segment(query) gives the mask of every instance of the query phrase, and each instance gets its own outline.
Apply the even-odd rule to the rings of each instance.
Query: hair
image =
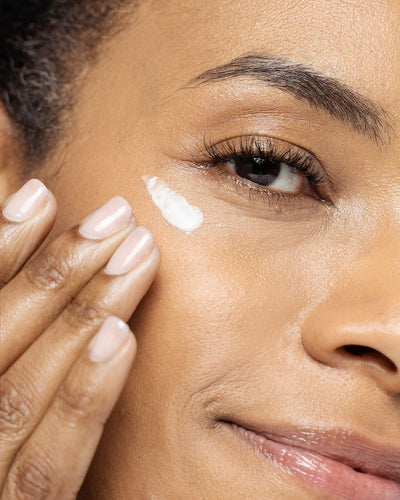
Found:
[[[68,110],[72,108],[75,85],[84,68],[95,59],[100,43],[114,34],[124,25],[123,20],[129,18],[137,4],[137,0],[1,0],[0,13],[0,100],[12,120],[25,162],[31,165],[41,161],[57,144],[63,131]]]

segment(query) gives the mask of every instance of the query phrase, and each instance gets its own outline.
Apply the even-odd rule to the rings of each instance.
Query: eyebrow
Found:
[[[252,54],[236,58],[227,63],[208,70],[191,80],[185,88],[241,77],[249,77],[288,93],[300,100],[309,104],[312,108],[326,111],[336,119],[349,126],[357,132],[378,143],[384,143],[389,139],[392,128],[387,112],[380,106],[338,80],[322,74],[311,68],[281,57],[261,54]]]

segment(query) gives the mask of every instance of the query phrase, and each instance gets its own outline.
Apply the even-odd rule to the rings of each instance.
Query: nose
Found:
[[[367,304],[341,304],[330,308],[327,304],[316,312],[303,324],[302,339],[304,347],[310,356],[320,363],[340,369],[352,370],[375,381],[379,387],[391,394],[400,394],[400,317],[392,317],[377,305]]]
[[[369,377],[383,390],[392,395],[400,395],[400,276],[392,254],[389,260],[386,247],[385,259],[380,255],[379,264],[377,253],[364,260],[361,266],[357,266],[357,272],[349,272],[326,300],[309,313],[302,326],[302,340],[304,348],[313,359],[322,364],[339,369],[351,371],[358,376]]]

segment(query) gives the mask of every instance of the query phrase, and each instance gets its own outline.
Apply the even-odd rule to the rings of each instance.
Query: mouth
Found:
[[[281,428],[263,429],[251,425],[230,421],[222,422],[243,442],[247,444],[256,454],[273,465],[279,467],[291,475],[304,481],[314,488],[337,499],[346,500],[400,500],[400,449],[384,448],[354,436],[351,432],[335,430]]]

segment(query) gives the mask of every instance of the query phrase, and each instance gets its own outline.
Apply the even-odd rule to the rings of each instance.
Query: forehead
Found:
[[[188,79],[209,67],[211,61],[217,65],[244,54],[258,52],[283,56],[314,67],[323,73],[339,79],[365,95],[373,98],[392,111],[399,107],[400,83],[400,2],[388,0],[332,0],[328,1],[312,0],[227,0],[155,0],[141,19],[140,24],[154,36],[153,42],[162,70],[163,62],[169,66],[163,77],[167,78],[167,73],[186,74]]]

